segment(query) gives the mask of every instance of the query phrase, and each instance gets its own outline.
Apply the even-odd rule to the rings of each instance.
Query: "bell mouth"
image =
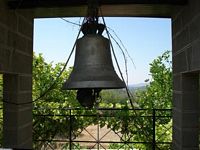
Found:
[[[116,83],[116,79],[115,81],[72,81],[74,82],[67,81],[64,83],[62,89],[65,90],[70,90],[85,89],[116,89],[125,88],[126,86],[124,82],[123,82],[119,79]]]

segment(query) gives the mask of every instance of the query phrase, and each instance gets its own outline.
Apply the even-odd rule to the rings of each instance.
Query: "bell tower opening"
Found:
[[[151,79],[149,75],[149,65],[153,59],[160,55],[167,50],[171,50],[171,19],[141,18],[115,18],[109,17],[105,18],[106,24],[108,28],[116,55],[126,83],[127,83],[128,87],[143,86],[148,85]],[[52,63],[61,62],[65,62],[70,49],[75,41],[79,28],[80,30],[81,22],[82,18],[51,18],[47,19],[35,19],[34,38],[34,50],[38,53],[43,53],[44,58],[49,62],[55,61]],[[88,40],[81,40],[84,38],[80,38],[77,43],[76,47],[81,52],[77,61],[81,67],[82,66],[79,70],[85,69],[86,60],[81,56],[85,55],[85,58],[90,57],[95,55],[89,50],[86,55],[79,47],[95,47],[90,44],[86,44]],[[101,33],[104,37],[108,37],[105,32],[102,33],[104,27],[101,25],[97,26],[85,24],[85,27],[81,29],[84,32],[80,35],[84,37],[84,34],[90,34],[90,36],[87,36],[89,40],[91,35],[95,33],[98,38]],[[88,63],[100,66],[95,62],[97,62],[98,58],[105,58],[103,57],[96,57]],[[74,53],[69,61],[68,66],[73,66],[73,58],[75,58],[77,53]],[[98,78],[103,71],[94,71],[96,69],[93,69],[93,73]],[[75,77],[84,75],[90,71],[88,70],[84,72],[77,72]],[[120,74],[117,68],[116,62],[113,61],[113,65],[118,76],[120,77]],[[111,64],[104,59],[101,61],[105,63],[104,67],[108,65],[105,64]],[[99,42],[105,44],[99,44],[98,48],[103,45],[109,45],[105,42]],[[80,97],[80,93],[83,93],[84,90],[80,90],[77,97]],[[94,94],[89,94],[89,97],[94,97],[94,95],[98,95],[98,93]],[[93,91],[88,91],[85,93],[96,93]],[[112,77],[108,77],[108,81],[114,78]],[[104,87],[98,87],[99,91]],[[92,84],[88,81],[87,86]],[[94,40],[94,44],[99,40]],[[89,18],[87,22],[92,21]],[[88,76],[91,80],[93,77]],[[54,37],[58,37],[56,41]],[[82,82],[86,80],[82,78]],[[102,53],[102,56],[106,55]],[[85,89],[85,87],[81,87],[81,88]],[[113,55],[112,60],[114,60]],[[73,75],[75,73],[72,71]],[[82,62],[79,60],[83,60]],[[77,65],[74,66],[76,68]],[[128,53],[127,55],[126,50]]]
[[[115,110],[113,112],[109,110],[107,111],[111,112],[105,115],[117,115],[117,110],[122,109],[131,108],[130,102],[127,99],[127,95],[124,89],[112,89],[114,86],[108,86],[110,84],[114,77],[101,77],[106,70],[105,67],[114,68],[118,77],[120,77],[120,74],[117,68],[117,65],[112,55],[112,61],[106,58],[109,50],[109,55],[113,54],[109,49],[108,38],[104,29],[104,32],[96,26],[92,25],[86,25],[76,43],[75,51],[77,52],[70,57],[76,60],[70,59],[65,74],[67,76],[63,81],[72,80],[69,78],[76,78],[75,82],[65,83],[65,85],[70,85],[70,90],[61,90],[65,92],[56,97],[56,105],[52,104],[52,100],[43,104],[44,105],[54,107],[58,105],[70,111],[72,107],[80,108],[76,111],[80,114],[79,109],[83,109],[85,111],[99,111],[97,117],[106,111],[100,109],[106,108]],[[129,89],[136,89],[141,90],[152,81],[149,74],[150,63],[167,50],[171,50],[171,19],[139,18],[118,18],[106,17],[105,21],[109,31],[116,56],[124,77]],[[82,18],[50,18],[48,19],[35,19],[34,44],[34,49],[37,55],[39,53],[43,53],[44,60],[48,63],[53,62],[52,66],[56,66],[57,62],[66,62],[71,49],[76,39],[78,33],[81,26]],[[142,108],[149,106],[149,99],[144,101]],[[171,124],[170,118],[168,118],[165,125],[169,128]],[[89,118],[80,116],[86,124]],[[170,127],[167,137],[171,140],[171,129]],[[88,42],[91,38],[93,40],[92,45]],[[49,93],[53,95],[54,89]],[[113,71],[111,74],[108,70],[107,73],[113,75]],[[97,101],[98,106],[93,104]],[[85,53],[85,48],[89,52]],[[87,74],[87,79],[83,76]],[[133,106],[138,106],[135,102]],[[95,131],[100,131],[97,127]],[[168,61],[171,62],[171,56]],[[106,79],[105,83],[101,82]],[[64,85],[59,82],[60,86]],[[73,77],[69,76],[73,73]],[[107,88],[103,86],[107,84]],[[166,112],[166,114],[170,114],[170,112]],[[106,49],[106,52],[101,49]],[[70,118],[74,121],[75,118]],[[112,66],[108,67],[110,63]],[[95,84],[92,83],[94,79]],[[94,87],[96,83],[98,86]],[[66,96],[65,99],[61,97]],[[72,90],[71,89],[76,89],[76,91]],[[58,97],[61,98],[59,101]]]

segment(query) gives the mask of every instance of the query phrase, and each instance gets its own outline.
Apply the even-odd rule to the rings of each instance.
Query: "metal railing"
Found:
[[[42,109],[40,114],[34,114],[34,143],[35,147],[42,149],[83,149],[81,148],[91,149],[154,149],[171,149],[172,136],[172,128],[171,109],[131,109],[103,108],[99,108],[95,110],[84,109],[76,108],[67,108],[65,109],[54,109],[43,111]],[[40,133],[39,135],[36,133]]]

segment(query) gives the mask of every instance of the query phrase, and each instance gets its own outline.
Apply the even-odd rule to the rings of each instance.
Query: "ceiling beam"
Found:
[[[51,8],[60,7],[77,6],[86,5],[88,4],[88,0],[7,0],[8,2],[8,6],[12,9],[18,9],[37,8]],[[118,5],[137,4],[151,4],[168,5],[182,5],[186,4],[188,0],[98,0],[99,5]]]

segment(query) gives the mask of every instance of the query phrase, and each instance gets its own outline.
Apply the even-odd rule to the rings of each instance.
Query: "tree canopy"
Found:
[[[152,78],[150,81],[149,85],[147,85],[146,90],[136,92],[136,96],[135,99],[141,108],[151,108],[162,109],[171,108],[172,104],[172,69],[170,57],[170,51],[166,51],[160,56],[154,59],[152,63],[150,63],[150,74]]]
[[[44,141],[37,141],[39,140],[48,139],[49,143],[53,139],[60,137],[65,138],[69,138],[69,125],[72,118],[73,122],[73,136],[75,137],[80,134],[84,127],[94,124],[100,123],[100,127],[106,126],[116,132],[120,132],[121,134],[128,135],[132,137],[130,140],[144,141],[144,140],[148,141],[151,136],[147,137],[148,135],[152,135],[152,120],[142,118],[138,119],[129,116],[136,115],[134,111],[129,111],[130,105],[125,90],[111,90],[102,92],[102,99],[99,106],[113,108],[113,107],[122,108],[123,111],[114,112],[106,111],[100,113],[113,114],[116,116],[114,117],[97,120],[97,118],[86,118],[75,116],[69,118],[67,108],[78,107],[83,108],[76,99],[76,95],[75,91],[68,91],[62,90],[62,84],[68,77],[72,69],[64,70],[61,76],[57,78],[65,64],[60,63],[56,64],[44,62],[45,61],[41,54],[37,55],[34,54],[33,63],[33,108],[34,117],[33,124],[33,133],[35,142],[34,147],[35,149],[39,149],[44,145]],[[136,114],[139,115],[146,115],[152,111],[152,109],[162,109],[171,108],[172,94],[172,71],[170,57],[170,52],[166,51],[165,53],[153,60],[153,61],[150,65],[150,72],[151,78],[149,83],[145,89],[134,91],[134,99],[140,108],[144,108],[150,110],[147,112],[143,112]],[[158,137],[163,135],[163,131],[170,128],[172,119],[168,118],[164,120],[158,121],[157,134]],[[89,111],[83,110],[75,112],[79,114],[96,113],[96,109],[92,109]],[[171,132],[169,132],[160,138],[163,140],[171,140]],[[3,83],[2,76],[0,76],[0,99],[2,99],[3,91],[2,87]],[[136,146],[134,147],[148,149],[150,145]],[[138,131],[141,126],[147,136]],[[46,114],[53,114],[53,116],[43,117]],[[118,146],[114,144],[110,148],[115,148]],[[167,115],[167,113],[160,112],[164,115]],[[166,149],[169,147],[161,147]],[[2,125],[2,119],[0,122]],[[140,126],[137,126],[139,122]],[[0,115],[2,116],[2,111]]]

